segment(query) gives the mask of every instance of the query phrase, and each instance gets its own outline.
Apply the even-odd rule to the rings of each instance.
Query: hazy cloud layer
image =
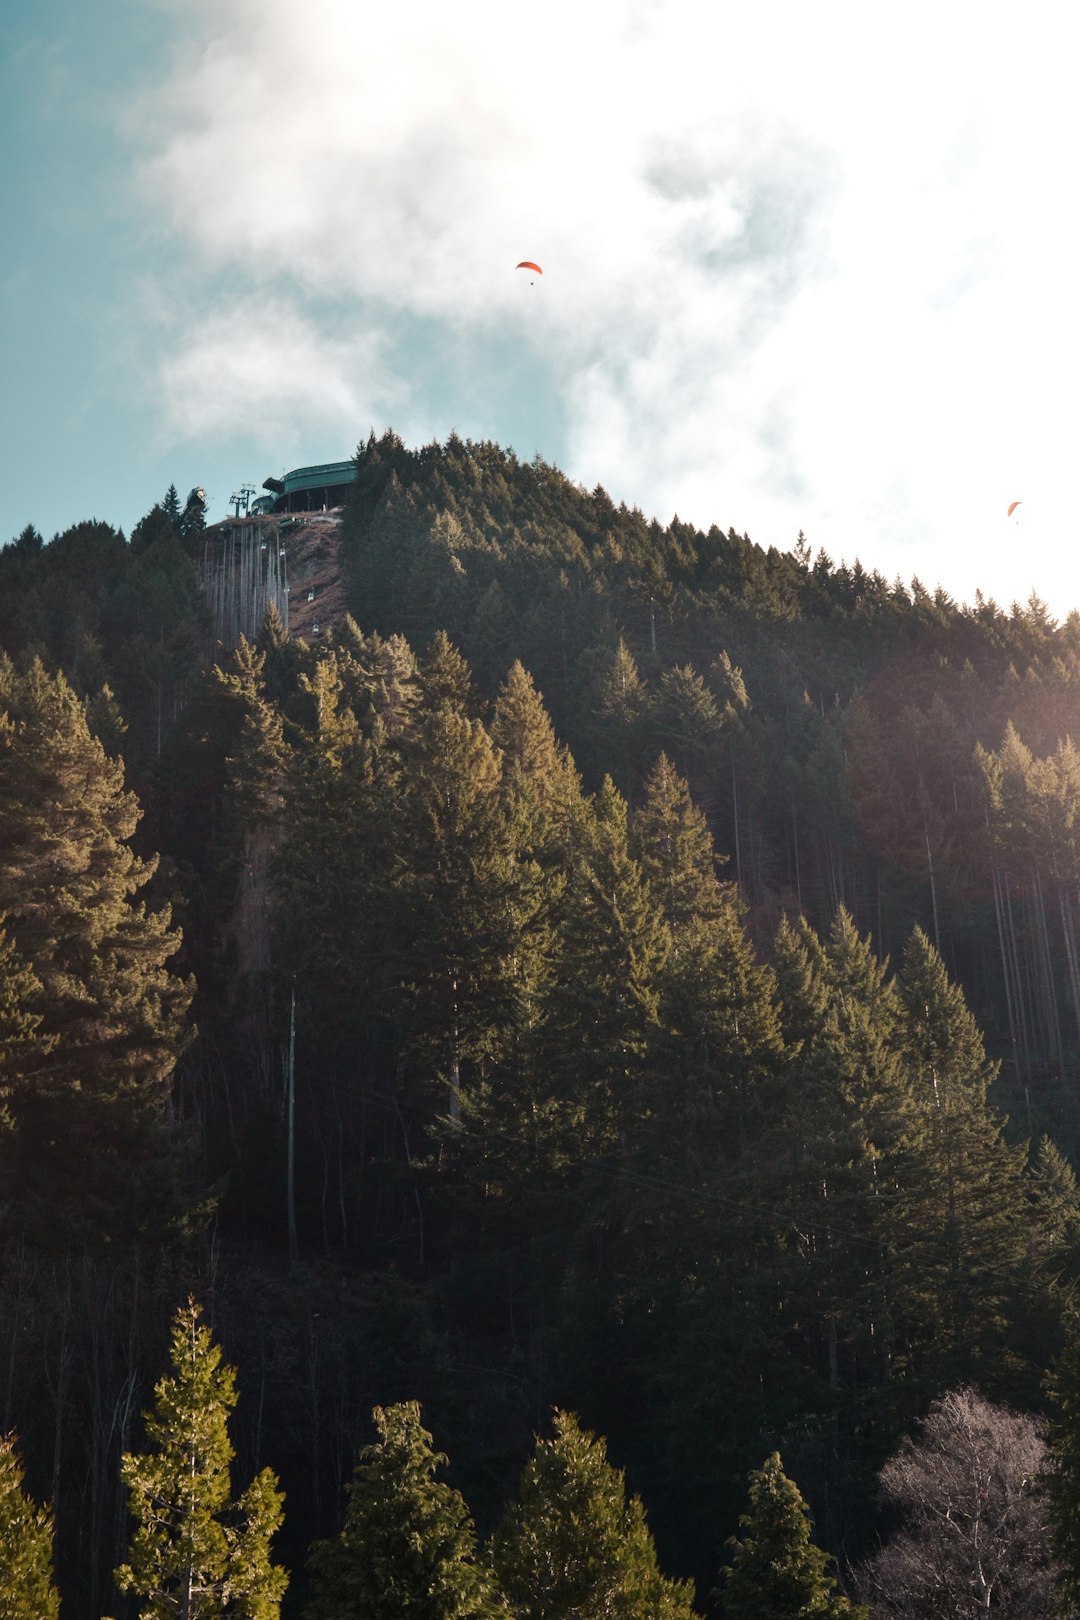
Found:
[[[140,184],[194,274],[235,287],[228,304],[172,326],[161,378],[170,427],[187,435],[222,432],[257,391],[268,445],[326,428],[328,455],[389,421],[409,438],[492,430],[476,401],[518,368],[547,379],[534,404],[535,443],[514,442],[658,515],[734,524],[763,542],[789,546],[801,526],[816,546],[970,596],[978,583],[1002,596],[1053,591],[1051,544],[1068,518],[1067,461],[1078,422],[1069,390],[1080,352],[1071,281],[1071,162],[1078,132],[1067,58],[1050,9],[1027,9],[1022,29],[978,4],[914,5],[889,20],[866,5],[768,3],[704,19],[693,0],[596,0],[523,9],[467,1],[452,9],[423,0],[400,12],[318,0],[302,10],[278,0],[177,1],[178,47],[168,78],[132,110],[145,147]],[[1023,553],[1002,512],[1017,497],[1026,501]],[[546,272],[534,287],[512,266],[534,256]]]

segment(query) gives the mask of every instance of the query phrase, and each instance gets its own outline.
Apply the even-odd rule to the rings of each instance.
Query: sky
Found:
[[[977,589],[1006,607],[1036,592],[1058,619],[1080,604],[1080,508],[1071,483],[1080,435],[1076,172],[1080,119],[1067,12],[1046,0],[1011,6],[944,0],[887,8],[854,1],[549,0],[535,5],[324,0],[6,0],[0,24],[0,448],[0,543],[32,522],[46,537],[90,516],[129,529],[173,485],[207,489],[211,520],[227,515],[232,492],[293,467],[349,457],[359,440],[392,426],[411,446],[458,435],[497,441],[658,518],[731,528],[786,551],[803,531],[812,550],[973,602]]]

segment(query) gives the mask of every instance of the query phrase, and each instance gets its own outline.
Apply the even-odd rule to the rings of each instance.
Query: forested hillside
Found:
[[[426,1425],[447,1455],[472,1606],[430,1612],[543,1614],[524,1549],[567,1478],[589,1479],[608,1503],[608,1454],[642,1504],[612,1507],[606,1526],[637,1572],[637,1615],[753,1614],[754,1552],[727,1544],[770,1501],[789,1525],[810,1505],[815,1539],[876,1615],[940,1611],[888,1606],[907,1577],[873,1557],[907,1511],[885,1463],[922,1424],[1020,1423],[1030,1438],[1048,1414],[1062,1481],[1080,1447],[1072,1302],[1080,1267],[1080,753],[1080,615],[1056,625],[1040,603],[969,606],[815,553],[803,538],[782,553],[733,532],[660,523],[489,443],[408,448],[393,433],[361,444],[341,542],[349,616],[309,641],[288,637],[272,613],[257,638],[207,660],[202,509],[169,493],[129,537],[91,521],[45,544],[31,528],[0,553],[0,1264],[0,1398],[34,1498],[55,1503],[59,1581],[72,1617],[125,1612],[112,1573],[129,1555],[120,1455],[138,1452],[176,1311],[193,1295],[237,1372],[236,1451],[245,1480],[272,1468],[286,1498],[277,1556],[292,1571],[285,1612],[331,1612],[346,1481],[363,1446],[348,1512],[375,1515],[394,1464],[428,1482]],[[1046,1613],[1045,1569],[1025,1587],[1013,1552],[999,1581],[1017,1615]]]

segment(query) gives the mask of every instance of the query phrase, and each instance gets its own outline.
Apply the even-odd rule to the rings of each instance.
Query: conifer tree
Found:
[[[60,1599],[53,1580],[53,1519],[50,1511],[33,1503],[24,1492],[22,1470],[12,1436],[0,1438],[0,1620],[57,1620]]]
[[[432,1436],[422,1427],[419,1403],[408,1402],[372,1412],[379,1439],[361,1450],[347,1493],[345,1522],[337,1537],[317,1543],[312,1550],[313,1595],[307,1611],[309,1620],[334,1620],[347,1615],[373,1620],[497,1620],[508,1615],[493,1575],[478,1556],[475,1533],[466,1503],[458,1491],[434,1476],[448,1459],[432,1449]]]
[[[915,928],[905,950],[897,982],[901,1006],[900,1048],[908,1079],[913,1109],[906,1165],[892,1193],[892,1296],[896,1317],[904,1316],[904,1335],[931,1388],[969,1376],[979,1366],[988,1378],[1006,1353],[1002,1337],[1021,1286],[1022,1267],[1028,1251],[1028,1218],[1023,1181],[1026,1147],[1009,1145],[1003,1135],[1004,1122],[987,1103],[987,1091],[998,1067],[987,1059],[983,1039],[959,986],[951,982],[939,955],[921,929]],[[924,1330],[928,1320],[936,1324],[932,1338]]]
[[[19,1114],[26,1077],[46,1059],[57,1043],[41,1033],[43,1014],[34,1008],[41,995],[41,983],[20,957],[4,928],[0,925],[0,1131],[15,1129],[15,1118]]]
[[[621,636],[615,648],[606,658],[591,684],[587,721],[598,755],[598,763],[608,771],[625,797],[630,801],[636,788],[640,749],[649,701],[648,691],[640,675],[632,653]]]
[[[152,878],[157,861],[138,858],[129,845],[141,814],[134,795],[124,789],[122,764],[108,758],[89,728],[83,706],[62,676],[50,676],[38,661],[21,674],[0,658],[0,912],[21,958],[42,986],[30,1009],[41,1016],[41,1034],[58,1046],[19,1099],[20,1170],[13,1189],[12,1220],[37,1243],[70,1242],[78,1246],[165,1232],[183,1218],[189,1202],[183,1141],[169,1120],[170,1091],[174,1067],[186,1041],[185,1017],[193,986],[171,974],[166,964],[180,946],[166,906],[152,912],[137,897]]]
[[[350,614],[334,635],[334,645],[343,698],[366,731],[378,720],[390,736],[398,737],[409,729],[420,697],[417,660],[407,642],[399,634],[385,639],[377,634],[364,635]]]
[[[641,871],[629,852],[626,803],[608,777],[596,797],[593,820],[564,896],[555,967],[546,999],[538,1060],[548,1076],[552,1105],[551,1117],[564,1152],[580,1160],[623,1144],[637,1108],[647,1054],[658,1026],[659,976],[671,946],[670,929],[655,907]]]
[[[126,1560],[115,1575],[120,1592],[133,1592],[139,1600],[139,1620],[216,1620],[220,1615],[242,1616],[246,1620],[277,1620],[288,1577],[271,1559],[270,1541],[281,1523],[283,1498],[271,1469],[263,1469],[237,1500],[232,1499],[230,1466],[235,1454],[228,1434],[228,1418],[237,1400],[234,1369],[223,1365],[221,1351],[200,1319],[200,1308],[191,1300],[175,1314],[171,1337],[171,1371],[156,1385],[154,1410],[144,1416],[149,1448],[145,1454],[125,1454],[120,1467],[135,1525]]]
[[[469,714],[474,713],[476,701],[472,673],[467,662],[444,630],[438,630],[432,640],[420,665],[420,678],[427,709],[432,713],[444,705]]]
[[[871,1370],[887,1378],[893,1346],[890,1296],[884,1272],[893,1185],[909,1142],[913,1112],[906,1075],[895,1043],[899,1009],[895,985],[842,906],[823,945],[805,922],[777,933],[777,966],[788,1046],[787,1084],[770,1124],[775,1149],[769,1167],[775,1203],[792,1211],[805,1238],[807,1264],[796,1267],[792,1282],[808,1291],[803,1309],[820,1323],[823,1370],[832,1389]]]
[[[654,1543],[640,1498],[627,1498],[623,1474],[608,1463],[604,1441],[582,1430],[571,1413],[555,1412],[553,1438],[540,1438],[524,1471],[518,1500],[510,1508],[493,1541],[491,1558],[517,1620],[549,1620],[556,1615],[575,1620],[693,1620],[693,1584],[667,1579],[659,1570]]]
[[[476,1186],[498,1189],[517,1208],[544,1175],[543,1160],[536,1155],[536,1126],[545,1089],[535,1059],[551,985],[556,931],[569,868],[581,843],[588,812],[570,754],[558,742],[540,696],[520,662],[512,667],[497,698],[491,725],[492,740],[501,753],[500,810],[513,855],[513,880],[506,890],[513,922],[509,959],[504,972],[506,998],[497,1050],[463,1099],[469,1138],[461,1144]]]
[[[700,795],[714,773],[725,729],[725,719],[715,698],[704,681],[689,665],[667,671],[662,677],[656,697],[654,727],[662,746],[672,754],[680,769]]]
[[[836,1592],[836,1578],[829,1573],[830,1556],[812,1542],[808,1508],[796,1485],[784,1474],[779,1452],[773,1452],[760,1469],[750,1472],[748,1509],[738,1520],[744,1535],[730,1538],[732,1559],[722,1572],[723,1583],[719,1591],[725,1617],[731,1620],[841,1620],[868,1620],[868,1611]]]
[[[1071,1164],[1049,1136],[1044,1136],[1039,1142],[1028,1176],[1027,1187],[1034,1227],[1029,1237],[1034,1261],[1040,1273],[1054,1286],[1069,1288],[1080,1279],[1080,1185]]]
[[[507,675],[496,700],[490,730],[493,743],[502,751],[504,791],[515,798],[530,824],[526,830],[528,846],[547,868],[568,864],[579,844],[585,811],[581,791],[580,778],[568,749],[558,742],[547,710],[527,670],[516,660]]]
[[[514,968],[523,921],[533,908],[529,897],[540,876],[534,862],[519,858],[519,835],[510,806],[501,791],[501,759],[481,721],[472,719],[447,691],[418,723],[405,754],[405,774],[391,871],[398,910],[392,936],[399,941],[397,966],[414,1065],[427,1084],[441,1078],[440,1112],[458,1117],[461,1093],[474,1073],[483,1073],[496,1054],[515,999]],[[452,678],[460,673],[455,656],[440,659],[439,691],[448,669]]]
[[[691,797],[688,786],[664,753],[660,755],[646,782],[642,802],[632,818],[629,844],[677,940],[680,930],[694,920],[714,919],[722,912],[726,898],[717,879],[718,860],[706,819]]]

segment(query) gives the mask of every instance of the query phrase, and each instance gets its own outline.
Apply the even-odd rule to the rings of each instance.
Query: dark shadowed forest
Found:
[[[172,489],[128,536],[92,520],[46,542],[30,527],[0,553],[0,1428],[14,1437],[23,1492],[55,1513],[55,1570],[66,1616],[247,1614],[613,1617],[1046,1614],[1080,1588],[1080,1356],[1074,1315],[1080,1232],[1080,614],[1058,625],[1040,603],[967,605],[796,544],[782,553],[733,532],[657,521],[492,444],[457,440],[412,450],[391,433],[362,443],[339,534],[346,613],[308,637],[287,634],[272,604],[254,639],[215,646],[199,569],[216,534]],[[268,1535],[289,1586],[262,1568],[257,1601],[142,1609],[152,1551],[134,1533],[145,1458],[176,1418],[168,1367],[230,1412],[241,1520],[228,1556],[261,1569]],[[354,1543],[389,1545],[407,1497],[439,1519],[446,1596],[382,1607],[349,1561]],[[588,1498],[620,1598],[545,1587],[537,1560],[573,1489]],[[766,1519],[798,1569],[799,1596],[766,1589]],[[958,1507],[967,1446],[987,1467],[977,1510]],[[941,1523],[976,1526],[948,1584]]]

